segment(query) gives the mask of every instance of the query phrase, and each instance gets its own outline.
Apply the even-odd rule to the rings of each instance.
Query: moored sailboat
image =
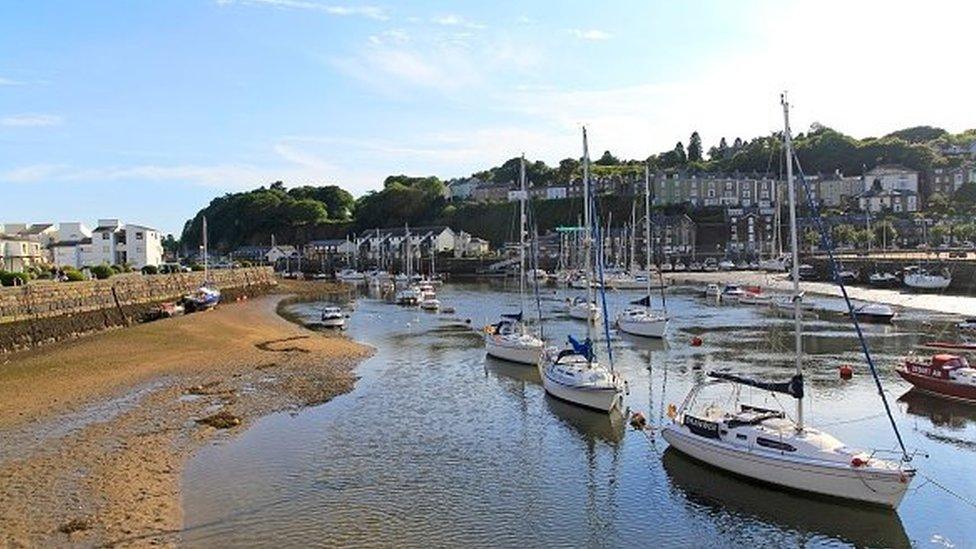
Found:
[[[695,386],[680,407],[669,412],[672,422],[664,427],[662,435],[672,447],[694,458],[730,472],[784,488],[893,508],[900,504],[916,471],[905,465],[910,459],[902,444],[903,459],[900,463],[877,458],[874,453],[854,450],[827,433],[806,425],[804,419],[804,393],[801,298],[798,273],[799,265],[792,145],[789,127],[788,106],[784,93],[783,102],[791,235],[795,361],[796,373],[786,382],[769,382],[724,372],[711,372],[708,380]],[[788,418],[784,412],[743,404],[728,411],[712,403],[700,409],[695,407],[699,394],[704,388],[719,383],[729,383],[754,387],[791,396],[796,400],[796,420]],[[880,391],[881,387],[855,315],[854,323],[866,357]],[[841,282],[841,289],[850,310],[854,309]],[[890,418],[890,411],[882,393],[881,397]],[[901,438],[891,420],[900,444]]]

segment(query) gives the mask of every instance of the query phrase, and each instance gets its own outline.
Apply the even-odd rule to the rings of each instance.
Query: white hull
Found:
[[[579,305],[570,305],[568,312],[572,318],[580,320],[588,320],[592,322],[598,321],[601,317],[600,309],[593,305],[588,306],[585,304],[581,304]]]
[[[619,318],[617,322],[618,329],[628,334],[645,337],[660,338],[665,338],[668,324],[667,318],[663,318],[651,320],[636,320],[623,318]]]
[[[344,327],[345,321],[343,318],[329,318],[321,320],[321,325],[326,327],[330,327],[339,328]]]
[[[545,391],[550,395],[560,400],[583,407],[607,413],[616,408],[620,408],[622,398],[621,393],[614,389],[591,390],[572,387],[560,383],[546,374],[546,369],[542,368],[541,375]]]
[[[502,360],[529,365],[537,365],[541,357],[543,349],[543,345],[541,340],[537,346],[517,345],[503,339],[498,336],[486,335],[485,340],[485,348],[488,355]]]
[[[952,279],[936,275],[926,275],[910,274],[905,276],[904,280],[904,284],[911,288],[921,290],[945,290],[950,284]]]
[[[842,464],[818,464],[807,460],[791,459],[779,452],[735,448],[727,443],[703,438],[689,433],[682,425],[670,424],[662,430],[663,437],[674,448],[694,458],[713,466],[739,475],[790,489],[873,504],[894,509],[899,505],[910,484],[900,471],[866,471]]]
[[[440,308],[440,304],[439,300],[434,299],[430,300],[425,300],[421,302],[420,307],[425,310],[431,311],[435,311]]]

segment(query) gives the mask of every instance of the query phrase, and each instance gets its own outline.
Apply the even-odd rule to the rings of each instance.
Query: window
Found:
[[[777,440],[761,437],[756,437],[756,443],[760,446],[787,452],[793,452],[797,450],[794,447],[786,443]]]
[[[103,232],[102,234],[102,238],[105,240],[109,240],[110,238],[110,232]]]
[[[143,238],[143,232],[136,232],[136,240],[142,240]]]
[[[715,196],[715,189],[710,189],[712,188],[708,189],[708,197],[710,198],[714,198]]]

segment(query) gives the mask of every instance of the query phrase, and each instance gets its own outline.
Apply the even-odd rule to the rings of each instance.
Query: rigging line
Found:
[[[927,480],[928,482],[964,503],[975,509],[976,509],[976,501],[960,494],[952,490],[924,473],[918,472],[917,474]]]
[[[890,423],[893,429],[903,454],[903,461],[910,462],[912,458],[907,451],[905,444],[892,413],[866,340],[863,333],[854,307],[845,285],[839,274],[837,263],[834,255],[833,244],[830,234],[825,229],[817,203],[813,200],[811,188],[805,177],[798,157],[794,150],[792,158],[788,159],[791,163],[795,159],[800,182],[803,188],[812,214],[812,218],[820,235],[822,244],[827,254],[832,276],[840,289],[860,343],[862,351],[865,356]]]
[[[604,333],[606,340],[610,371],[614,372],[614,366],[610,333],[608,313],[604,280],[604,262],[603,243],[599,219],[595,211],[592,218],[597,221],[593,225],[593,229],[596,233],[597,244],[596,257],[596,263],[598,271],[599,289],[601,298]],[[591,199],[591,206],[596,201]]]

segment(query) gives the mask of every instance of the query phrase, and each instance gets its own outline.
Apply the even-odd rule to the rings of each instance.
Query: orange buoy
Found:
[[[633,413],[631,417],[630,422],[631,426],[636,430],[644,430],[646,427],[646,418],[642,413],[638,411]]]
[[[866,465],[867,465],[867,460],[864,459],[858,456],[854,456],[851,461],[851,465],[854,467],[860,467]]]
[[[694,336],[691,340],[691,345],[697,347],[702,345],[703,341],[701,337],[699,336]]]
[[[852,366],[848,365],[843,365],[839,367],[839,374],[841,379],[848,380],[852,378],[853,374],[853,370]]]

